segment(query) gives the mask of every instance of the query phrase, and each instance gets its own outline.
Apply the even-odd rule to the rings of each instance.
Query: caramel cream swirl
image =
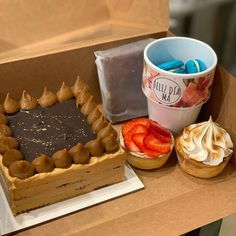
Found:
[[[232,152],[233,144],[229,135],[225,130],[212,120],[211,116],[209,121],[199,123],[195,124],[189,126],[184,129],[183,134],[181,138],[181,142],[183,146],[183,151],[188,154],[189,158],[203,163],[212,166],[216,166],[223,162],[224,157],[229,156]]]

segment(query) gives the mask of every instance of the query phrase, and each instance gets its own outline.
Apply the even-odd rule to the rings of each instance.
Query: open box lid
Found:
[[[0,18],[0,63],[19,60],[53,53],[96,44],[145,35],[168,30],[169,15],[168,4],[168,0],[78,0],[71,0],[67,1],[61,0],[26,0],[22,1],[14,0],[10,1],[0,0],[0,7],[1,11]]]

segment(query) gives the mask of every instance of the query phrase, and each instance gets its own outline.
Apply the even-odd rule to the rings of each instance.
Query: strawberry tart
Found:
[[[121,127],[120,138],[120,143],[122,147],[127,153],[127,161],[133,166],[140,169],[153,169],[158,168],[164,165],[167,161],[172,151],[174,144],[174,138],[171,132],[167,129],[163,128],[155,122],[146,118],[136,118],[126,123]]]

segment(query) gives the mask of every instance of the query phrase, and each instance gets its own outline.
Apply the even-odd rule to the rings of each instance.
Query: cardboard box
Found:
[[[23,89],[27,90],[37,97],[41,95],[42,88],[47,84],[51,90],[57,90],[61,80],[71,84],[78,73],[89,83],[98,101],[100,100],[100,95],[93,51],[113,47],[142,38],[153,37],[157,38],[168,36],[168,2],[164,0],[133,0],[75,1],[52,0],[36,1],[28,0],[20,1],[0,1],[0,8],[5,14],[4,21],[0,21],[1,45],[0,78],[1,98],[9,91],[18,99]],[[24,231],[16,235],[132,235],[138,234],[151,235],[179,235],[206,224],[236,212],[236,173],[233,158],[221,175],[213,179],[205,180],[194,178],[182,172],[179,167],[174,153],[164,167],[158,170],[148,171],[135,170],[145,185],[145,189],[69,215]],[[222,68],[218,66],[211,98],[204,106],[198,120],[207,120],[211,114],[214,119],[229,131],[234,143],[236,143],[236,114],[235,99],[236,80]]]

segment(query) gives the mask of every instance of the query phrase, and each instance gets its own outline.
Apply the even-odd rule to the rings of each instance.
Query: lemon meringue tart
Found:
[[[38,100],[24,90],[19,103],[8,93],[3,104],[0,109],[0,181],[11,208],[14,215],[33,209],[86,193],[98,188],[122,181],[124,178],[124,165],[126,157],[125,152],[120,148],[117,137],[117,134],[110,123],[104,118],[99,106],[94,100],[93,96],[90,94],[88,86],[78,77],[74,85],[71,87],[63,83],[60,89],[55,93],[45,87],[42,95]]]
[[[227,164],[233,152],[233,144],[229,134],[218,124],[214,122],[211,117],[208,121],[190,125],[184,129],[182,135],[178,136],[175,143],[175,148],[180,167],[186,172],[191,175],[202,178],[211,178],[216,176],[220,174],[223,170]]]

